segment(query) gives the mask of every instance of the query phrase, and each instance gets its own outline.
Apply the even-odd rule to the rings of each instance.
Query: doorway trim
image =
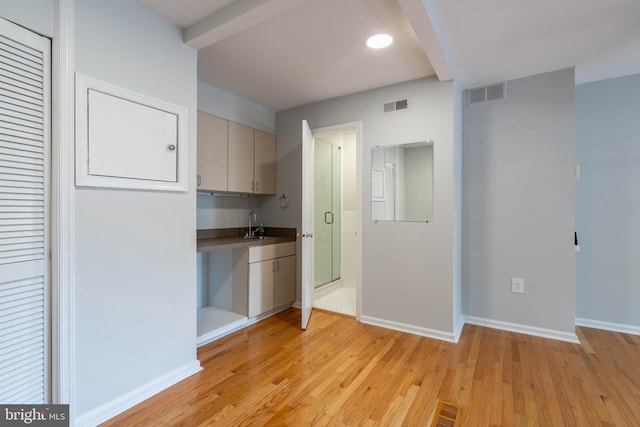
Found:
[[[51,403],[69,404],[70,422],[74,423],[74,307],[74,258],[74,118],[74,14],[75,0],[54,0],[53,22],[54,20],[52,51],[52,105],[51,200],[51,324]]]
[[[363,177],[362,160],[363,156],[362,149],[363,145],[362,138],[363,125],[362,121],[355,121],[346,123],[311,129],[312,134],[314,138],[326,134],[338,133],[356,130],[356,263],[355,267],[356,285],[356,320],[360,321],[362,313],[362,189]]]

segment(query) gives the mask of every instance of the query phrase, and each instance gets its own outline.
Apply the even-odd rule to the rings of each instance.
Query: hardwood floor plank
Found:
[[[422,362],[418,365],[411,364],[413,375],[411,383],[418,387],[416,395],[408,410],[407,414],[402,425],[410,426],[421,425],[424,421],[432,418],[437,406],[437,400],[439,391],[447,372],[447,369],[438,369],[439,363],[444,360],[447,360],[442,366],[448,366],[451,354],[442,349],[446,343],[428,339],[423,339],[416,351],[422,353]],[[381,407],[380,401],[373,403]]]
[[[390,339],[377,355],[375,355],[349,384],[347,387],[344,387],[345,384],[341,381],[339,397],[331,403],[326,412],[330,415],[335,415],[338,409],[350,398],[351,398],[353,393],[366,379],[377,366],[379,363],[381,358],[392,348],[396,341]]]
[[[460,426],[637,426],[640,421],[640,337],[580,327],[575,330],[582,345],[573,344],[470,325],[466,325],[457,344],[449,343],[358,323],[355,319],[314,311],[307,331],[299,330],[300,310],[291,309],[273,316],[200,348],[197,353],[204,370],[106,422],[104,426],[382,426],[427,426],[433,418],[439,398],[460,407]]]

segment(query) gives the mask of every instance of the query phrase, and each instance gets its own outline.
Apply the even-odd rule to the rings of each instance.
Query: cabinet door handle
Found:
[[[255,181],[251,181],[251,191],[255,191]]]
[[[279,271],[280,267],[279,265],[279,261],[275,261],[275,267],[276,265],[275,271]]]
[[[201,186],[202,182],[201,175],[197,175],[197,186]]]
[[[169,144],[167,148],[171,151],[175,151],[176,147],[174,144]]]
[[[255,183],[255,190],[256,192],[259,191],[259,183],[257,180]]]

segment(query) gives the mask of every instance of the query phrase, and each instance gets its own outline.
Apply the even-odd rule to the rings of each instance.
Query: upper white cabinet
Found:
[[[254,129],[240,124],[215,117],[199,111],[198,122],[198,190],[205,191],[219,191],[250,194],[276,194],[276,140],[275,135]]]
[[[229,122],[228,155],[228,191],[244,193],[255,193],[254,168],[254,129],[233,122]]]
[[[219,118],[202,112],[198,112],[197,140],[198,142],[197,151],[197,189],[211,191],[227,191],[227,153],[228,121]]]
[[[275,194],[276,190],[276,140],[275,135],[257,130],[255,130],[254,141],[254,169],[255,193],[264,194]]]

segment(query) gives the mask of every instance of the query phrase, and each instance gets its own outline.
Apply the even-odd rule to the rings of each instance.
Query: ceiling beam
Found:
[[[279,14],[305,0],[236,0],[184,29],[183,39],[186,44],[198,50],[209,46],[234,34]]]
[[[421,46],[433,67],[439,80],[446,81],[452,79],[452,73],[446,59],[445,54],[424,4],[422,0],[399,0],[402,9],[417,36]]]

